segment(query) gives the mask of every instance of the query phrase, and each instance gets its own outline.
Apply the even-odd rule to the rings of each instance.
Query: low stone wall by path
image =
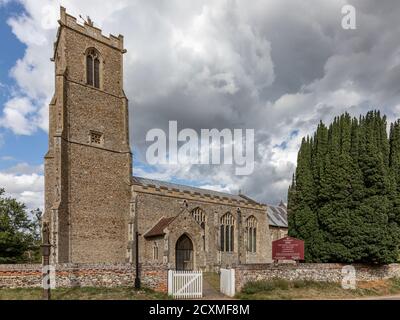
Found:
[[[341,282],[343,278],[342,269],[346,264],[311,263],[289,264],[248,264],[240,265],[235,268],[235,282],[236,292],[239,292],[246,283],[252,281],[279,279],[283,279],[291,281],[298,280],[307,280],[331,282]],[[356,272],[356,281],[370,281],[386,279],[394,277],[400,277],[400,264],[394,264],[379,266],[374,266],[355,264],[353,266]]]
[[[25,264],[8,264],[4,265],[0,265],[0,288],[13,288],[36,287],[40,287],[41,285],[42,266],[38,264]]]
[[[135,267],[131,264],[123,263],[121,264],[59,264],[55,266],[56,287],[105,287],[134,286],[135,273]],[[42,267],[40,264],[30,265],[0,265],[0,287],[17,288],[42,287]],[[143,265],[140,267],[141,273],[141,282],[143,286],[147,287],[160,292],[167,292],[167,287],[168,269],[162,265]]]

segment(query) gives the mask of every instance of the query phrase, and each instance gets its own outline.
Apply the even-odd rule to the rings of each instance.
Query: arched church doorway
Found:
[[[188,236],[184,234],[177,240],[176,245],[176,270],[193,270],[193,244],[191,240]]]

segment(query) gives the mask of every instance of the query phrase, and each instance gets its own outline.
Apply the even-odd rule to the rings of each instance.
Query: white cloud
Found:
[[[5,161],[10,161],[14,160],[14,157],[10,156],[2,156],[1,158],[0,156],[0,160]]]
[[[209,185],[205,184],[207,185],[201,185],[200,188],[211,190],[213,190],[218,192],[222,192],[234,194],[238,194],[239,189],[238,191],[237,189],[236,192],[226,187],[224,187],[220,185]]]
[[[28,98],[24,97],[15,97],[10,100],[8,100],[4,106],[3,115],[0,119],[0,126],[10,129],[16,134],[21,135],[30,135],[35,132],[36,128],[34,119],[36,116],[36,109]]]
[[[24,163],[19,163],[12,167],[3,170],[3,173],[13,174],[20,175],[31,175],[36,173],[37,174],[43,174],[44,167],[43,163],[42,165],[34,166],[27,164],[29,163],[22,162]],[[7,159],[11,160],[10,159],[9,157],[3,157],[7,160]]]
[[[44,191],[44,176],[40,174],[35,173],[27,174],[18,174],[14,173],[0,172],[0,186],[6,190],[6,195],[10,196],[26,204],[27,208],[32,209],[39,208],[43,209]]]

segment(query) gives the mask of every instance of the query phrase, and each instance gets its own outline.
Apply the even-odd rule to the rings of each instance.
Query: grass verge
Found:
[[[236,295],[236,298],[246,300],[277,300],[282,299],[286,300],[295,299],[311,299],[315,300],[328,299],[351,299],[400,294],[400,278],[391,278],[393,279],[364,282],[357,282],[356,289],[343,289],[339,283],[332,283],[301,280],[297,281],[288,281],[280,279],[276,279],[268,281],[262,281],[248,282],[243,288],[241,292]]]
[[[166,294],[156,292],[146,288],[139,290],[129,287],[107,288],[100,288],[87,287],[83,288],[58,288],[51,291],[51,296],[52,300],[160,300],[169,299]],[[0,288],[0,300],[40,300],[42,296],[42,288],[20,288],[16,289]]]

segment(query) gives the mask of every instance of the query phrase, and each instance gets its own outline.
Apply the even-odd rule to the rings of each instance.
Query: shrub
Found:
[[[281,279],[272,279],[274,280],[256,281],[251,281],[246,283],[242,289],[242,293],[249,294],[253,294],[263,292],[268,292],[272,291],[276,289],[287,290],[289,289],[289,282],[285,280]]]

